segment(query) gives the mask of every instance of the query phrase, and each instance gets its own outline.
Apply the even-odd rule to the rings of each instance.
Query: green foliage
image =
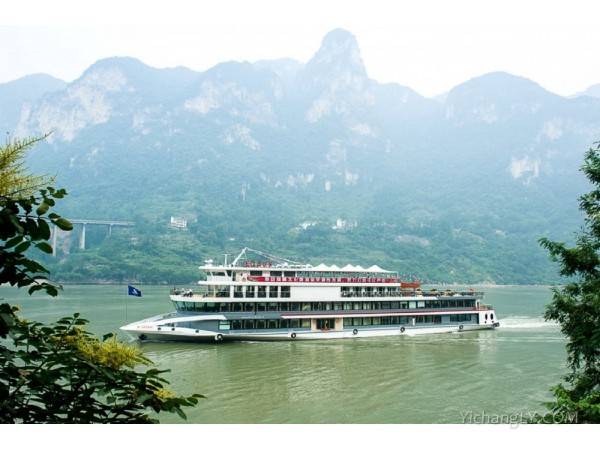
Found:
[[[105,335],[102,342],[82,328],[88,322],[75,314],[50,325],[28,321],[18,317],[16,308],[6,304],[0,304],[0,423],[147,423],[157,421],[149,416],[150,412],[174,412],[185,418],[182,407],[195,405],[201,396],[178,397],[166,389],[167,381],[160,375],[165,372],[152,368],[142,372],[139,367],[152,364],[138,349],[119,342],[111,335]],[[44,266],[29,256],[29,250],[36,249],[46,255],[54,252],[49,242],[51,224],[67,232],[72,229],[71,223],[51,210],[58,199],[64,198],[66,190],[47,187],[34,194],[32,189],[41,178],[26,174],[21,161],[23,154],[13,150],[3,164],[1,157],[7,153],[0,147],[0,173],[7,167],[17,168],[9,173],[8,183],[2,178],[0,197],[0,284],[7,283],[19,287],[29,287],[28,292],[44,291],[51,296],[57,296],[60,286],[49,282],[46,277],[49,272]],[[21,148],[30,147],[36,140],[26,140]]]
[[[27,250],[33,247],[45,253],[52,253],[53,249],[47,241],[51,235],[49,223],[54,225],[63,230],[72,230],[72,224],[57,214],[49,211],[57,199],[63,198],[66,194],[65,190],[48,187],[40,190],[38,194],[15,199],[8,196],[0,196],[0,241],[4,241],[0,246],[0,284],[7,283],[21,287],[29,286],[29,294],[42,289],[51,296],[57,296],[59,286],[49,282],[46,277],[48,270],[25,254]]]
[[[600,249],[600,144],[597,144],[587,152],[582,170],[595,189],[580,197],[580,208],[585,214],[585,227],[578,235],[575,246],[569,248],[565,243],[554,242],[546,238],[540,240],[541,245],[548,250],[552,259],[560,264],[560,274],[572,280],[562,288],[555,288],[552,303],[546,308],[545,319],[557,321],[568,340],[567,349],[570,372],[565,379],[568,385],[559,385],[554,388],[555,400],[548,404],[551,413],[538,417],[538,421],[547,421],[558,412],[568,412],[564,417],[576,417],[577,423],[600,423],[600,259],[598,253]]]
[[[10,323],[9,336],[12,342],[10,347],[0,347],[0,423],[152,423],[157,421],[149,416],[150,410],[158,413],[164,411],[176,413],[185,418],[182,408],[195,405],[201,396],[197,394],[187,397],[178,397],[168,391],[165,386],[169,383],[161,376],[164,372],[154,368],[144,371],[139,371],[139,366],[147,366],[152,364],[138,349],[119,342],[111,335],[107,335],[100,341],[82,328],[88,322],[77,315],[61,319],[55,324],[49,325],[23,320],[16,315],[16,308],[3,304],[0,309],[3,321]]]
[[[24,160],[26,152],[30,149],[37,143],[45,139],[48,135],[24,139],[9,140],[5,145],[0,147],[0,196],[7,197],[18,198],[30,195],[37,189],[47,185],[52,181],[49,177],[33,175],[28,173],[25,167]],[[43,211],[38,214],[42,215]]]

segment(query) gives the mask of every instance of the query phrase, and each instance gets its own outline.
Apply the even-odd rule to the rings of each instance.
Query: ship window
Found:
[[[305,311],[310,311],[311,309],[311,304],[309,303],[302,303],[302,310]]]
[[[347,317],[343,319],[343,322],[344,326],[352,326],[352,318],[349,318]]]
[[[494,313],[490,314],[490,319],[493,320],[494,318],[494,314],[492,314]]]
[[[379,309],[390,309],[390,302],[381,302],[380,306],[381,308]]]
[[[246,298],[254,298],[255,296],[255,287],[253,286],[247,286],[246,288],[246,292],[245,294]]]
[[[250,312],[254,311],[254,303],[249,302],[245,302],[247,303],[244,303],[244,309],[246,312]]]
[[[266,327],[266,321],[264,320],[256,320],[256,329],[265,329]]]
[[[278,296],[278,286],[270,286],[269,289],[269,297],[272,298],[277,298]]]
[[[244,320],[243,323],[243,328],[246,329],[254,329],[254,320]]]
[[[353,303],[353,309],[356,310],[360,310],[362,305],[361,303]]]
[[[302,319],[301,324],[301,328],[310,328],[311,326],[311,324],[310,319]]]
[[[488,320],[488,315],[486,312],[485,316],[485,320]]]
[[[381,318],[379,317],[373,317],[372,320],[372,324],[375,325],[380,325],[381,323]]]
[[[234,303],[233,306],[233,311],[236,312],[241,312],[243,308],[242,307],[242,303]]]
[[[391,302],[391,309],[399,309],[399,302]]]
[[[219,330],[230,330],[230,322],[228,321],[219,321]]]
[[[285,271],[284,274],[285,277],[295,277],[295,272],[293,271]]]
[[[257,311],[266,311],[266,303],[258,303],[256,304],[257,306]]]
[[[243,286],[235,286],[234,289],[234,297],[239,298],[243,297]]]
[[[275,277],[280,277],[282,276],[282,272],[280,271],[271,271],[270,274],[270,276]]]
[[[341,310],[342,308],[342,304],[339,302],[335,302],[333,305],[333,309],[336,310]]]
[[[241,320],[232,320],[231,323],[231,327],[233,330],[237,330],[241,329]]]
[[[289,303],[285,302],[281,302],[279,303],[278,304],[278,310],[281,311],[289,311]]]
[[[299,328],[300,326],[300,320],[296,319],[290,319],[289,323],[289,327],[292,328]]]
[[[369,302],[364,302],[363,305],[363,309],[366,310],[371,309],[371,303]]]
[[[280,320],[279,321],[279,328],[288,328],[289,326],[289,321],[286,319],[282,319]]]
[[[291,302],[290,305],[290,310],[293,311],[299,311],[301,306],[302,305],[298,302]]]
[[[250,276],[262,276],[262,271],[250,271]]]
[[[321,330],[329,330],[335,327],[332,320],[326,319],[317,319],[317,328]]]
[[[281,297],[284,298],[289,298],[290,296],[290,286],[282,286],[281,289]]]
[[[352,325],[355,326],[362,326],[362,318],[352,318]]]
[[[276,320],[268,320],[267,323],[267,328],[271,329],[279,327],[277,325],[277,323],[279,321]]]
[[[278,309],[278,304],[275,302],[271,302],[269,303],[268,304],[268,311],[277,311]]]

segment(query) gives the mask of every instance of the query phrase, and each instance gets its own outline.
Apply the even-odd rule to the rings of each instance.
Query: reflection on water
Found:
[[[184,394],[199,392],[208,397],[187,413],[191,422],[279,422],[297,423],[366,422],[405,423],[460,422],[462,413],[469,410],[503,414],[539,410],[541,402],[549,398],[548,387],[557,383],[564,372],[564,341],[557,326],[542,320],[543,309],[550,297],[548,289],[536,287],[486,289],[486,302],[496,306],[502,324],[498,330],[411,337],[406,336],[314,342],[245,342],[216,344],[175,343],[139,343],[143,350],[159,367],[172,370],[167,376],[174,391]],[[116,330],[125,321],[125,312],[129,321],[168,311],[167,287],[146,287],[142,300],[126,298],[121,286],[68,286],[61,300],[33,300],[5,288],[0,288],[0,296],[21,304],[25,315],[47,322],[77,310],[94,319],[89,328],[98,333]],[[181,421],[177,416],[161,416],[162,421]]]

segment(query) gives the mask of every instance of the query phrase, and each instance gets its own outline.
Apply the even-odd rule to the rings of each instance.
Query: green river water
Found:
[[[207,396],[195,408],[186,410],[189,422],[206,423],[461,423],[465,414],[518,414],[544,410],[540,403],[551,398],[548,388],[557,383],[565,372],[565,341],[556,325],[544,322],[542,314],[552,295],[547,287],[522,286],[484,288],[486,295],[484,302],[495,306],[502,325],[497,330],[410,337],[406,336],[323,341],[204,344],[190,343],[136,343],[160,367],[172,370],[166,377],[172,382],[171,390],[182,394],[201,393]],[[117,331],[122,324],[172,310],[167,287],[142,286],[143,298],[126,297],[126,286],[66,286],[57,300],[40,296],[29,297],[24,291],[0,286],[0,298],[20,306],[23,316],[46,323],[77,311],[90,320],[88,330],[100,334]],[[161,422],[181,422],[175,415],[160,415]]]

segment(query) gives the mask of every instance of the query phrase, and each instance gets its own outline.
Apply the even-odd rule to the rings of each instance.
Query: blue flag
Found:
[[[140,297],[142,297],[142,291],[130,285],[128,285],[128,295]]]

